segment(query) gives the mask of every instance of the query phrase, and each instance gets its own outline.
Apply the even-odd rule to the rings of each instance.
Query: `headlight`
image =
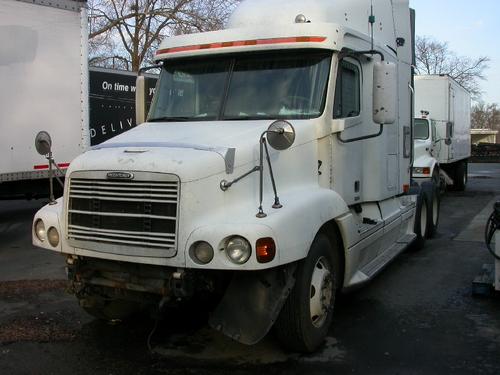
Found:
[[[49,242],[51,246],[56,247],[58,246],[60,238],[59,239],[59,234],[56,228],[54,227],[50,227],[47,233],[48,242]]]
[[[34,228],[35,234],[39,241],[44,242],[46,238],[46,235],[45,226],[42,219],[37,219],[35,223]]]
[[[212,247],[209,243],[202,241],[198,241],[191,246],[190,251],[190,256],[196,263],[201,264],[207,264],[212,260],[214,255],[214,251]]]
[[[238,264],[243,264],[249,260],[251,253],[251,246],[249,242],[244,238],[239,236],[235,236],[228,239],[225,245],[225,250],[228,257],[233,263]]]

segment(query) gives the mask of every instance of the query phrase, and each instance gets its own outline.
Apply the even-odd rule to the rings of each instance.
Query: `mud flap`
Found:
[[[272,269],[252,272],[237,272],[229,285],[223,298],[209,319],[210,326],[237,341],[247,345],[251,345],[257,343],[268,333],[286,300],[295,282],[294,274],[296,263]]]

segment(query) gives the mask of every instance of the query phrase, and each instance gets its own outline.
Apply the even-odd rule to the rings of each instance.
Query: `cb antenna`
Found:
[[[374,50],[374,32],[375,16],[373,10],[373,0],[371,0],[371,8],[369,19],[370,28],[371,38],[371,50]]]
[[[355,51],[355,53],[359,55],[362,54],[371,54],[372,56],[375,54],[380,55],[382,61],[386,60],[384,55],[381,51],[375,50],[374,45],[374,26],[376,19],[374,14],[373,5],[373,0],[371,0],[370,5],[370,14],[368,20],[370,27],[371,42],[371,46],[370,50],[366,51]]]

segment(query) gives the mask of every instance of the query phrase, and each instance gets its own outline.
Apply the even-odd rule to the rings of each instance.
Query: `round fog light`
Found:
[[[251,247],[249,242],[244,238],[239,236],[235,236],[230,238],[226,243],[225,250],[228,257],[233,263],[238,264],[243,264],[249,260],[251,253]]]
[[[211,245],[204,241],[200,241],[195,243],[191,247],[191,257],[196,263],[201,264],[208,264],[212,260],[214,255],[214,251]]]
[[[57,247],[59,243],[59,234],[56,228],[54,227],[50,227],[47,233],[48,241],[52,247]]]
[[[42,219],[37,219],[35,223],[34,228],[35,234],[39,241],[44,242],[46,238],[46,235],[45,226]]]

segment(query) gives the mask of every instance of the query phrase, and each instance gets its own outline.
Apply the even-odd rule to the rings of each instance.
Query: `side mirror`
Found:
[[[146,118],[146,108],[145,85],[145,76],[139,75],[136,80],[135,106],[136,114],[136,125],[139,125],[145,122]]]
[[[397,87],[396,88],[397,78],[397,73],[396,64],[383,61],[381,62],[375,62],[373,70],[373,121],[377,124],[393,124],[396,120]]]
[[[269,127],[267,131],[267,140],[271,147],[277,150],[286,150],[292,146],[295,140],[296,133],[293,127],[288,121],[279,120],[272,123]]]
[[[453,122],[447,122],[446,125],[446,138],[452,138],[453,136]]]
[[[51,150],[52,143],[51,138],[49,133],[45,131],[41,131],[36,135],[35,140],[35,147],[38,153],[43,156],[50,154]]]
[[[51,149],[52,141],[49,133],[45,131],[40,131],[35,138],[35,148],[39,154],[46,157],[49,163],[49,200],[51,205],[56,204],[54,193],[53,182],[54,174],[53,167],[55,167],[62,175],[63,173],[57,165],[54,160]],[[60,179],[56,176],[57,181],[59,182],[62,188],[64,188],[64,185]]]
[[[448,146],[452,144],[453,130],[453,122],[447,122],[446,125],[446,129],[445,144]]]

